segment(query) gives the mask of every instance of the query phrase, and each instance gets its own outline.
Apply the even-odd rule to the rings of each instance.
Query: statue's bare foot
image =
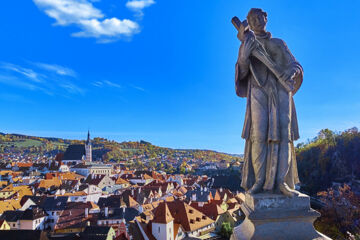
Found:
[[[289,197],[294,197],[299,195],[299,192],[290,188],[286,183],[280,183],[278,186],[279,189],[281,193]]]
[[[248,191],[249,194],[256,194],[262,191],[262,184],[258,183],[255,183]]]

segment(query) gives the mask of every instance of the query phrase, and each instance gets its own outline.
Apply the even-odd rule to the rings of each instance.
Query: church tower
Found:
[[[90,134],[88,130],[88,133],[87,140],[85,144],[85,148],[86,162],[92,162],[92,152],[91,143]]]

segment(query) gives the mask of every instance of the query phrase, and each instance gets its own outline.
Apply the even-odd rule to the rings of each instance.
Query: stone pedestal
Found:
[[[247,194],[245,196],[245,202],[241,207],[246,216],[246,217],[242,224],[234,228],[234,232],[230,240],[267,239],[278,239],[304,240],[311,239],[331,239],[314,230],[313,223],[316,218],[320,216],[318,212],[310,208],[310,197],[304,194],[292,198],[282,195],[261,193],[253,195]]]

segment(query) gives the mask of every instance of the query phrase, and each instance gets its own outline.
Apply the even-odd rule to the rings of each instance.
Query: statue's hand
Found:
[[[243,62],[247,61],[251,53],[255,47],[255,37],[253,33],[251,32],[250,32],[245,35],[245,39],[243,42],[241,47],[240,48],[239,60]]]
[[[285,80],[288,85],[293,89],[295,85],[295,80],[294,80],[296,75],[299,74],[299,70],[295,68],[291,68],[291,69],[286,70],[283,77],[284,77]]]

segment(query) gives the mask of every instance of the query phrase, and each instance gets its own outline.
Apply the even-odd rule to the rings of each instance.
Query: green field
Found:
[[[6,146],[10,146],[14,145],[16,147],[37,147],[42,145],[43,143],[41,141],[30,139],[23,139],[25,140],[20,140],[12,142],[2,142],[0,145]]]

